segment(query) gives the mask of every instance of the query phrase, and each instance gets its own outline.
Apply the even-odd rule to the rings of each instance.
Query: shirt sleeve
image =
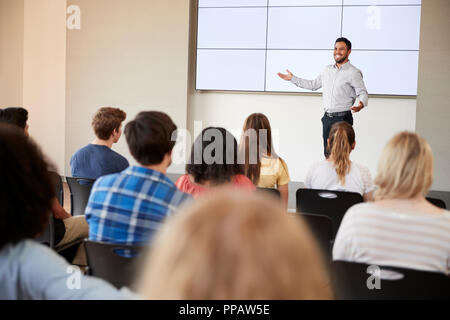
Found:
[[[368,106],[368,93],[365,84],[364,84],[362,72],[360,70],[356,69],[354,73],[352,74],[351,85],[354,88],[357,99],[358,100],[363,103],[364,107]]]
[[[363,166],[364,165],[357,164],[357,168],[358,167],[362,177],[364,189],[364,194],[366,194],[373,191],[374,190],[374,186],[370,171],[367,167]]]
[[[310,80],[304,79],[294,76],[292,77],[291,82],[292,83],[299,87],[310,90],[315,91],[321,88],[322,86],[322,74],[321,74],[314,80]]]
[[[312,189],[312,180],[313,178],[318,165],[319,165],[319,163],[315,163],[317,164],[312,165],[308,171],[306,175],[304,185],[305,183],[305,188]]]
[[[120,300],[137,299],[139,298],[126,288],[119,290],[108,283],[100,279],[84,275],[77,267],[69,265],[64,259],[48,248],[44,246],[30,241],[27,243],[26,248],[19,261],[20,275],[19,284],[23,297],[35,300]]]
[[[290,181],[290,176],[289,176],[287,164],[280,158],[278,159],[279,163],[279,166],[277,184],[279,186],[288,184]]]

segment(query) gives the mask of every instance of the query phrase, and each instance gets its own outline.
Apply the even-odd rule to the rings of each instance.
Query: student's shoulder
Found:
[[[31,261],[35,266],[40,261],[47,263],[51,261],[64,265],[64,259],[58,259],[59,257],[55,252],[48,247],[30,239],[26,239],[19,242],[15,244],[10,246],[10,254],[20,265],[24,267]]]
[[[370,177],[371,176],[370,171],[368,167],[362,164],[353,162],[352,163],[360,172],[363,176],[366,175]]]
[[[75,151],[75,152],[72,157],[73,158],[75,158],[79,156],[87,153],[91,153],[92,151],[92,146],[93,145],[89,144],[82,147]]]

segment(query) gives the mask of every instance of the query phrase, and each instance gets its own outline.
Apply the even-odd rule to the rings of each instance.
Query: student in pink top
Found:
[[[238,161],[238,145],[236,140],[233,135],[224,128],[214,127],[210,127],[203,130],[197,138],[192,146],[190,162],[186,166],[186,174],[182,176],[177,180],[176,185],[180,190],[191,195],[195,198],[213,188],[217,186],[229,185],[251,191],[255,190],[254,184],[243,173],[243,167]]]

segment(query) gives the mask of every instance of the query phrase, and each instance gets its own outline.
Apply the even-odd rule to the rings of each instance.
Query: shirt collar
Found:
[[[344,70],[350,67],[350,60],[349,60],[344,64],[342,65],[340,69],[339,68],[338,68],[336,63],[333,65],[335,69],[341,70],[341,69]]]
[[[156,182],[163,183],[167,184],[173,187],[175,186],[173,182],[165,175],[162,173],[158,171],[139,166],[130,166],[122,172],[125,174],[140,177],[147,179],[152,180]]]

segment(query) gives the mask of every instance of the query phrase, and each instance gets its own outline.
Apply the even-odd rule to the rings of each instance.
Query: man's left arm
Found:
[[[356,70],[355,71],[352,75],[352,77],[351,84],[355,91],[356,96],[359,101],[359,105],[351,107],[352,111],[357,112],[368,105],[368,93],[363,80],[363,76],[361,72],[362,71]]]

